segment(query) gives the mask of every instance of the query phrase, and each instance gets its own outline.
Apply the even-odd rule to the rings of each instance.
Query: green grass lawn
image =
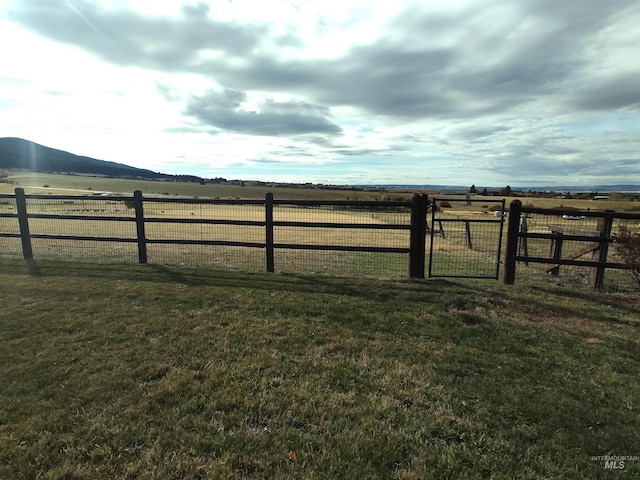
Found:
[[[133,265],[99,265],[47,262],[27,266],[21,261],[0,259],[0,479],[83,479],[314,478],[318,479],[527,478],[631,478],[640,474],[640,461],[627,460],[619,470],[591,456],[640,456],[640,296],[607,294],[570,288],[561,279],[521,280],[511,288],[494,281],[414,281],[279,275]]]

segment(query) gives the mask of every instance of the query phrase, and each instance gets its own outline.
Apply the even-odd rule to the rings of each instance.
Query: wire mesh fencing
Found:
[[[640,219],[611,217],[608,225],[597,212],[579,212],[555,213],[525,207],[521,216],[519,228],[521,238],[518,244],[518,255],[524,259],[518,262],[518,275],[545,275],[556,278],[568,285],[576,287],[594,287],[611,292],[630,292],[638,288],[628,270],[619,268],[604,268],[592,265],[579,265],[580,262],[596,262],[605,261],[610,264],[625,264],[624,259],[620,255],[615,243],[611,241],[611,236],[617,232],[620,225],[629,225],[633,228],[640,228]],[[543,262],[527,261],[528,258],[542,258],[548,260]],[[571,261],[579,264],[562,264],[558,261]],[[620,217],[630,216],[626,214],[619,214]]]
[[[75,259],[83,261],[131,263],[137,260],[136,240],[135,216],[129,198],[117,197],[78,197],[35,195],[26,197],[26,208],[28,212],[32,247],[41,259]]]
[[[487,200],[453,199],[442,201],[434,200],[429,228],[430,240],[429,269],[429,277],[498,278],[500,260],[504,212],[504,201],[500,200],[493,204],[494,210],[484,204]]]
[[[278,202],[274,207],[274,237],[276,270],[283,272],[300,272],[357,276],[403,276],[407,275],[410,220],[410,206],[406,204],[369,206],[362,206],[355,203],[315,204],[295,202]]]
[[[256,201],[234,201],[198,199],[172,199],[150,198],[144,202],[145,228],[149,260],[156,263],[198,266],[205,265],[214,266],[222,268],[252,271],[264,270],[266,261],[264,248],[265,232],[265,209],[264,202]]]
[[[37,259],[72,259],[97,262],[136,262],[172,265],[207,266],[237,270],[256,271],[298,272],[337,275],[407,276],[408,267],[409,236],[411,216],[411,202],[308,202],[303,201],[231,200],[167,197],[142,197],[141,191],[132,197],[25,195],[22,191],[20,202],[15,196],[5,196],[0,204],[0,238],[3,256],[26,255],[21,239],[28,237],[30,254]],[[24,205],[23,226],[16,211],[21,201]]]
[[[0,194],[0,256],[11,257],[22,256],[22,250],[20,238],[20,228],[18,222],[15,195]]]

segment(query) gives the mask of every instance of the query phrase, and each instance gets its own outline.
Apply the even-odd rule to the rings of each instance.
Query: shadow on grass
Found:
[[[415,300],[426,301],[431,297],[452,289],[458,291],[461,285],[453,281],[440,279],[420,280],[379,278],[381,279],[329,276],[315,276],[306,274],[249,272],[234,271],[205,267],[196,268],[177,267],[155,264],[96,264],[56,261],[29,261],[0,259],[1,271],[45,277],[53,277],[57,276],[109,280],[130,280],[148,282],[175,283],[187,286],[200,287],[204,286],[217,287],[256,289],[271,291],[287,291],[305,293],[327,293],[363,297],[373,300],[384,301],[395,298],[401,293],[419,295]]]
[[[605,306],[610,306],[619,312],[623,312],[640,318],[640,296],[635,293],[623,294],[616,294],[601,292],[590,290],[586,291],[577,289],[572,289],[560,288],[556,286],[551,286],[544,288],[540,286],[536,286],[531,289],[544,295],[565,298],[569,301],[575,302],[576,306],[582,308],[596,305],[600,307]],[[577,307],[560,307],[555,304],[554,309],[566,315],[570,315],[575,314]],[[629,322],[621,322],[614,318],[606,316],[599,319],[625,324]],[[545,302],[533,301],[540,308],[544,308],[546,304]]]
[[[33,259],[25,259],[25,264],[30,275],[34,275],[36,276],[41,274],[41,270],[39,266],[35,260]]]
[[[510,310],[527,314],[546,314],[565,318],[579,314],[595,320],[625,324],[630,322],[619,319],[617,315],[608,315],[602,306],[611,304],[617,311],[640,317],[640,297],[636,295],[615,295],[572,288],[563,289],[545,282],[508,287],[496,281],[487,280],[441,279],[416,280],[404,279],[382,279],[318,276],[299,274],[270,274],[262,272],[246,272],[223,270],[210,267],[189,268],[168,266],[156,264],[94,264],[70,262],[0,259],[1,271],[45,277],[68,277],[109,280],[129,280],[145,282],[171,283],[194,287],[218,287],[283,292],[344,295],[381,303],[399,301],[440,305],[441,309],[469,310],[489,306],[508,315]],[[568,303],[559,304],[553,297],[568,299]]]

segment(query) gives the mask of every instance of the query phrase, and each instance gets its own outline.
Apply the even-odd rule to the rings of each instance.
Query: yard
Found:
[[[423,281],[336,278],[305,275],[232,272],[207,268],[192,269],[154,265],[98,265],[83,263],[0,259],[0,479],[200,478],[628,478],[640,472],[640,418],[638,414],[640,350],[640,296],[574,290],[563,278],[523,279],[510,288],[493,281],[433,280]],[[598,459],[607,455],[631,457],[620,464]]]

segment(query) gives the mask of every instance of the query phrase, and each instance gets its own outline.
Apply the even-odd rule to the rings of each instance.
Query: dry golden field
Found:
[[[255,185],[246,181],[244,187],[237,184],[211,184],[201,185],[194,183],[110,178],[94,176],[39,173],[16,171],[6,171],[7,177],[0,180],[0,194],[12,194],[16,187],[24,188],[27,193],[44,194],[48,193],[55,194],[89,195],[103,192],[130,195],[136,190],[142,191],[144,195],[157,195],[233,199],[264,199],[266,193],[271,192],[278,199],[341,200],[377,200],[384,199],[408,201],[413,193],[426,193],[431,197],[442,199],[461,199],[462,195],[440,195],[437,191],[424,189],[417,190],[393,189],[384,192],[376,191],[356,191],[343,188],[320,187],[315,185],[292,186]],[[610,200],[591,200],[556,198],[506,197],[507,207],[512,200],[519,199],[525,205],[530,205],[540,208],[574,208],[588,210],[640,211],[640,202],[617,200],[615,194]],[[486,211],[488,207],[505,197],[472,195],[471,199],[483,201],[470,207],[463,207],[467,211]]]
[[[156,195],[232,199],[264,199],[267,192],[273,193],[276,198],[283,199],[325,200],[372,200],[381,199],[378,191],[356,191],[345,188],[311,186],[284,186],[244,182],[245,187],[235,183],[220,184],[210,183],[203,185],[191,182],[158,181],[110,178],[96,176],[56,174],[8,171],[6,178],[0,179],[0,194],[13,193],[16,187],[23,188],[29,194],[90,195],[94,193],[131,194],[138,189],[145,195]],[[399,191],[393,195],[393,200],[410,200],[411,192]]]

